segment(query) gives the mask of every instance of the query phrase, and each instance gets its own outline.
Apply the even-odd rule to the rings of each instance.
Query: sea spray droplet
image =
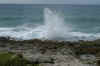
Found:
[[[66,24],[65,26],[64,17],[62,16],[54,10],[48,9],[50,8],[45,8],[44,11],[44,16],[45,26],[47,29],[46,28],[47,32],[47,36],[45,36],[49,39],[52,39],[65,38],[65,34],[69,32],[70,30],[68,26]]]

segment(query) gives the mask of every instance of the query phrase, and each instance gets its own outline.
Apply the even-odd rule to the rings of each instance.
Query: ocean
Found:
[[[0,36],[9,36],[18,39],[26,40],[33,39],[42,39],[59,40],[93,40],[100,39],[100,5],[75,5],[57,4],[44,4],[46,5],[38,4],[5,4],[0,4]]]

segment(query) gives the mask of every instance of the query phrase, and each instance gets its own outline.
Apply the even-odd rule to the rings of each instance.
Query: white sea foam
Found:
[[[54,10],[47,8],[45,8],[44,11],[44,24],[42,25],[26,24],[24,24],[24,25],[11,28],[0,28],[0,36],[9,36],[19,39],[26,39],[24,40],[29,39],[37,38],[42,39],[44,39],[42,38],[53,40],[90,40],[99,39],[100,37],[100,33],[92,34],[94,33],[87,33],[77,32],[73,32],[73,27],[68,24],[65,24],[64,17],[65,16],[63,16]]]

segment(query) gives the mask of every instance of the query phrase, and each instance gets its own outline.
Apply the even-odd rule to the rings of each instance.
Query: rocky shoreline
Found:
[[[40,66],[90,66],[88,65],[96,66],[100,63],[96,61],[96,58],[99,57],[100,53],[100,40],[89,41],[85,41],[81,40],[76,42],[76,41],[71,42],[69,41],[62,41],[46,40],[33,39],[31,40],[23,40],[19,41],[19,40],[12,39],[9,37],[0,37],[0,52],[12,52],[18,54],[22,54],[22,55],[24,58],[32,63],[38,63],[39,65]],[[93,59],[90,58],[95,58]],[[84,59],[85,58],[87,59]]]

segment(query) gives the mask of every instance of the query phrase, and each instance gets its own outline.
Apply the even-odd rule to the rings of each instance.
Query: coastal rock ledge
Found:
[[[12,40],[4,39],[4,37],[1,41],[0,39],[0,51],[3,52],[13,52],[17,54],[22,54],[24,58],[28,60],[32,63],[36,63],[40,65],[38,66],[87,66],[83,64],[82,64],[80,60],[76,57],[75,52],[75,48],[73,46],[75,45],[75,41],[74,43],[72,42],[67,42],[61,41],[61,42],[49,40],[40,40],[36,39],[32,40],[24,40],[20,41]],[[78,46],[77,44],[76,46]]]

